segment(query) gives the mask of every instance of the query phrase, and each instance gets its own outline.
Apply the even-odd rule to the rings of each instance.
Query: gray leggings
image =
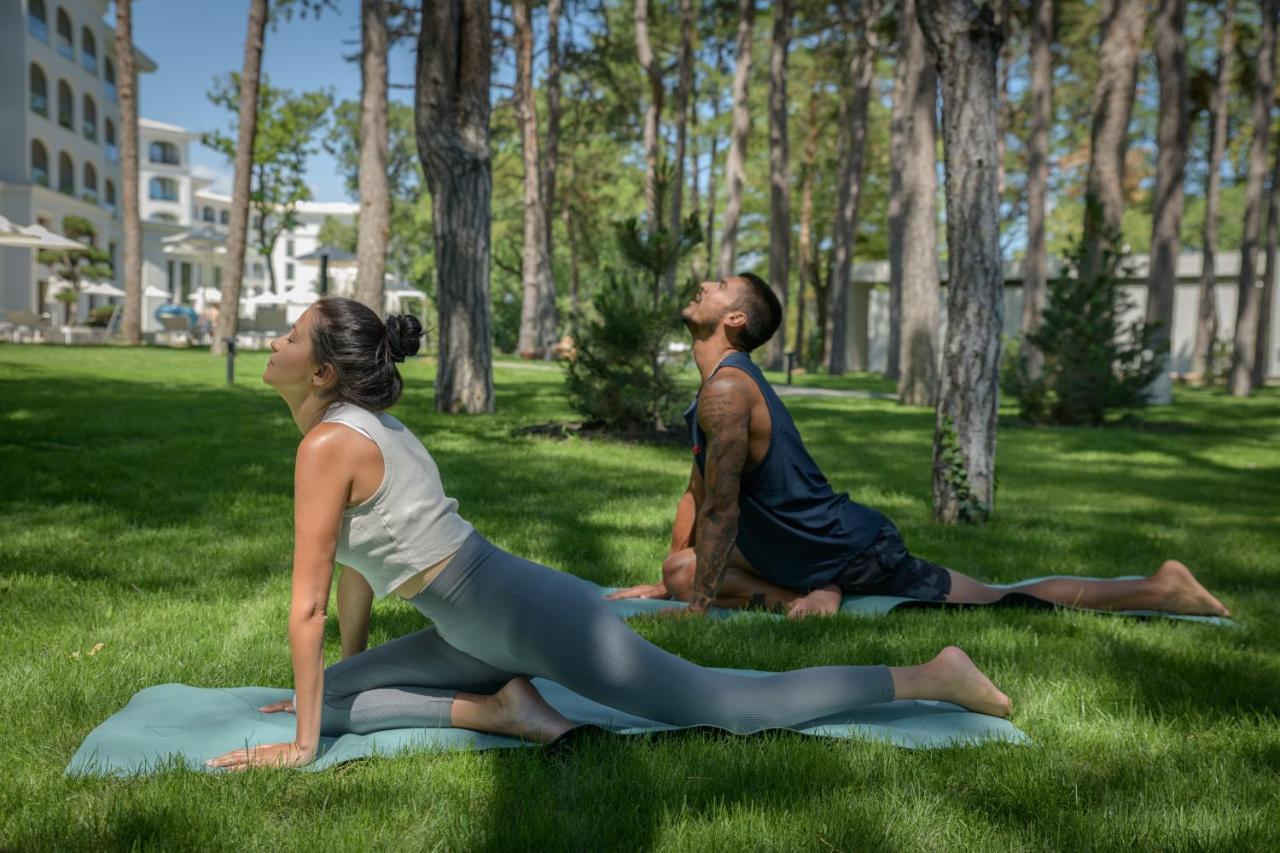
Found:
[[[514,676],[540,677],[552,680],[595,702],[648,719],[677,726],[711,725],[741,734],[792,726],[860,706],[893,700],[892,678],[884,666],[832,666],[803,669],[762,677],[725,673],[698,666],[663,650],[639,636],[608,609],[595,588],[574,576],[510,555],[473,532],[442,573],[411,602],[436,625],[349,658],[326,669],[322,732],[326,735],[406,727],[445,727],[450,725],[450,706],[457,691],[491,694]]]

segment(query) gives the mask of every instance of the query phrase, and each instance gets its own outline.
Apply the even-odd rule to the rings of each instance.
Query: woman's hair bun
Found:
[[[389,315],[386,319],[385,324],[390,355],[395,362],[403,362],[405,358],[416,354],[420,349],[423,326],[420,321],[412,315]]]

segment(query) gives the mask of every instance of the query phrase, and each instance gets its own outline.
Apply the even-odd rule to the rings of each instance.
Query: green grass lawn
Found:
[[[1179,391],[1176,406],[1152,411],[1139,429],[1030,429],[1006,419],[999,434],[997,519],[986,528],[942,527],[930,522],[928,500],[932,413],[879,400],[792,397],[788,402],[814,455],[836,485],[895,517],[914,550],[981,578],[1004,581],[1061,571],[1108,575],[1150,571],[1170,555],[1185,560],[1237,614],[1238,629],[1062,612],[906,612],[868,621],[847,617],[792,625],[757,615],[715,624],[640,620],[635,627],[657,643],[703,664],[768,669],[843,663],[917,664],[950,642],[963,646],[1014,700],[1014,720],[1035,742],[916,753],[868,742],[812,740],[777,734],[747,739],[686,738],[593,744],[564,763],[546,763],[532,749],[470,754],[409,754],[360,762],[320,774],[267,770],[231,777],[177,771],[137,780],[63,779],[62,770],[84,736],[144,686],[174,681],[203,686],[291,684],[286,632],[291,536],[291,470],[297,432],[283,404],[256,380],[266,354],[241,355],[239,386],[223,385],[223,363],[203,352],[0,345],[0,769],[0,849],[138,847],[468,849],[1125,849],[1280,848],[1280,393],[1235,402],[1214,391]],[[569,417],[558,371],[498,367],[496,417],[444,417],[431,410],[431,364],[406,364],[407,393],[394,412],[425,441],[466,518],[504,548],[605,584],[654,579],[689,465],[687,448],[517,437],[519,425]],[[379,643],[425,624],[409,605],[392,599],[375,606],[371,641]],[[329,660],[338,658],[335,623],[329,630]],[[874,378],[855,378],[848,387],[876,387]]]

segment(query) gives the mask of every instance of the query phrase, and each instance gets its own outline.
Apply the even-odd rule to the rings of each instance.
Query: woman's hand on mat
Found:
[[[604,597],[608,600],[631,599],[667,599],[671,596],[663,583],[656,584],[644,584],[614,591]]]
[[[208,767],[233,771],[241,771],[253,766],[263,766],[286,767],[305,765],[315,758],[315,748],[305,749],[294,741],[287,743],[265,744],[250,748],[234,750],[206,762]]]
[[[283,700],[263,706],[258,709],[261,713],[278,713],[282,712],[295,713],[294,701],[291,697],[290,699]]]

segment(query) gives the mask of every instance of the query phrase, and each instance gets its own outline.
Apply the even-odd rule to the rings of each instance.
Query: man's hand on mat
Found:
[[[631,599],[667,599],[671,596],[663,583],[656,584],[644,584],[614,591],[604,597],[608,600]]]
[[[277,713],[282,712],[295,713],[294,701],[292,697],[288,699],[283,700],[263,706],[258,709],[260,713]]]
[[[305,765],[314,759],[315,749],[305,749],[295,742],[266,744],[246,749],[234,750],[207,762],[205,766],[232,771],[242,771],[252,766],[266,766],[285,767]]]

